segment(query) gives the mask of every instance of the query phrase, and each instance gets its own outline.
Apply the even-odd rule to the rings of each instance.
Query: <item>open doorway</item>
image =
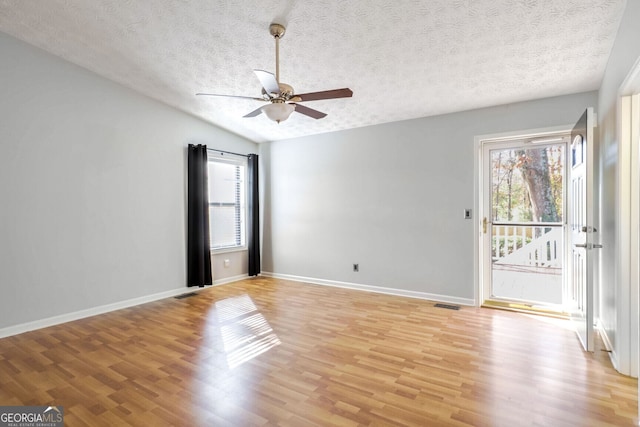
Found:
[[[481,250],[482,278],[481,301],[485,305],[556,314],[562,314],[567,292],[566,253],[567,160],[567,149],[570,138],[570,131],[547,134],[483,140],[481,144],[482,156],[482,201],[482,246]]]

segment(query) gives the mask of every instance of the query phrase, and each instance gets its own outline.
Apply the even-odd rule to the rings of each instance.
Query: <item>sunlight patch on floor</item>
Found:
[[[274,347],[282,343],[267,320],[259,311],[249,296],[245,294],[237,297],[232,297],[216,302],[220,332],[223,340],[223,344],[227,359],[228,366],[232,369],[264,353]]]

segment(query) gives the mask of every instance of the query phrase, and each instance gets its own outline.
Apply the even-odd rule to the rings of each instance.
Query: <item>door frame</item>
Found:
[[[638,143],[640,128],[639,118],[640,114],[640,92],[621,97],[621,109],[620,126],[621,134],[618,160],[618,181],[617,185],[618,199],[618,212],[616,238],[618,248],[617,267],[619,273],[621,292],[629,292],[629,314],[622,310],[619,314],[622,333],[628,326],[629,338],[638,337],[639,331],[639,322],[630,321],[638,318],[638,289],[640,281],[639,266],[640,234],[640,175],[638,170],[640,166]],[[638,351],[638,340],[631,339],[619,346],[620,354],[615,354],[616,349],[611,349],[620,371],[634,377],[638,377],[638,363],[633,363],[639,358]]]
[[[632,116],[640,106],[640,58],[638,58],[619,88],[617,107],[617,136],[619,143],[617,181],[616,185],[618,214],[616,220],[616,246],[618,279],[616,285],[616,290],[621,299],[616,304],[616,334],[619,338],[613,346],[605,330],[602,335],[609,350],[612,363],[619,372],[637,378],[640,372],[640,264],[640,230],[638,226],[640,219],[640,151],[638,145],[640,125]],[[640,395],[640,382],[637,389]],[[628,298],[628,303],[621,303]]]
[[[485,210],[483,201],[485,197],[489,197],[485,194],[484,183],[485,179],[483,165],[484,160],[483,151],[485,143],[513,140],[513,139],[538,138],[571,132],[574,124],[565,125],[516,131],[505,132],[492,134],[478,135],[474,137],[474,186],[476,190],[474,193],[474,207],[476,214],[474,224],[474,299],[476,306],[481,306],[483,302],[486,298],[484,288],[484,279],[487,273],[483,260],[486,255],[483,243],[483,233],[482,222],[484,217],[488,214]],[[566,224],[566,215],[564,220]]]

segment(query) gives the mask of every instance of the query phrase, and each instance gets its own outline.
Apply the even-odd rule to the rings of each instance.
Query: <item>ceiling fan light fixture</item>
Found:
[[[261,110],[266,114],[268,118],[279,123],[288,119],[295,109],[295,105],[282,102],[274,102],[269,104],[262,107]]]

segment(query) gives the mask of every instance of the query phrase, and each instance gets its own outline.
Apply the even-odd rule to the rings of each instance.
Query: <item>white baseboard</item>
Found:
[[[213,286],[217,286],[226,284],[238,281],[245,279],[249,277],[248,274],[241,274],[243,275],[239,275],[221,279],[215,280],[214,278],[213,285]]]
[[[179,295],[184,293],[193,292],[187,287],[180,288],[113,303],[73,312],[29,322],[7,327],[0,329],[0,338],[11,336],[34,330],[48,327],[105,313],[146,303]]]
[[[0,329],[0,338],[7,337],[72,321],[81,319],[151,302],[206,288],[194,288],[182,287],[177,289],[140,297],[69,313],[7,327]],[[386,294],[464,305],[475,306],[474,301],[470,299],[391,288],[328,280],[267,272],[261,272],[263,276],[321,285]],[[244,274],[213,281],[213,286],[218,286],[246,279],[248,275]]]
[[[595,327],[598,331],[605,347],[609,355],[610,360],[614,368],[618,372],[620,372],[617,354],[616,355],[615,349],[607,333],[600,320],[601,319],[596,319]]]
[[[320,285],[321,285],[372,292],[413,298],[462,305],[475,306],[475,301],[472,299],[462,298],[444,295],[413,291],[384,287],[329,280],[283,274],[262,271],[261,275],[269,277]]]

